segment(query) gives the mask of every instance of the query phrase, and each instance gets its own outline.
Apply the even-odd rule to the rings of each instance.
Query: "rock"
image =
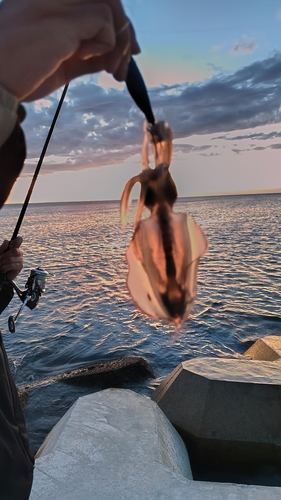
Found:
[[[217,462],[223,466],[227,463],[255,464],[260,467],[267,462],[278,469],[280,475],[281,453],[281,370],[278,364],[262,361],[255,361],[239,359],[207,358],[197,358],[182,363],[167,377],[154,392],[153,397],[168,418],[172,422],[185,438],[191,460],[202,466]]]
[[[193,479],[186,447],[181,438],[157,405],[148,398],[128,390],[109,389],[79,398],[52,430],[40,448],[36,456],[34,483],[30,499],[45,498],[90,499],[129,498],[152,498],[154,481],[158,482],[159,472],[184,479]],[[147,491],[147,495],[138,496],[142,494]]]
[[[278,361],[281,357],[281,336],[267,336],[260,339],[253,344],[244,354],[254,360],[273,361]]]
[[[109,389],[78,399],[53,429],[40,449],[36,458],[34,479],[30,500],[94,500],[147,500],[276,500],[281,500],[281,488],[216,483],[208,481],[193,481],[186,451],[180,438],[157,405],[148,398],[125,389]]]
[[[138,382],[147,378],[155,378],[154,372],[148,363],[143,357],[123,357],[101,363],[91,366],[82,368],[57,376],[56,379],[62,382],[85,386],[96,385],[101,388],[120,387],[129,382]]]
[[[22,409],[24,409],[28,401],[28,390],[24,387],[17,387],[17,389],[21,405]]]
[[[41,380],[27,385],[18,387],[18,391],[21,403],[24,408],[27,403],[29,390],[40,388],[59,382],[76,385],[83,387],[96,387],[99,389],[103,389],[112,387],[117,388],[121,388],[128,383],[133,384],[144,380],[147,378],[155,378],[154,372],[149,364],[144,358],[136,356],[127,356],[103,362],[54,376],[50,378]]]
[[[140,385],[147,384],[146,379],[154,378],[153,370],[144,358],[136,356],[126,356],[121,358],[118,358],[57,375],[46,379],[40,380],[18,388],[21,403],[24,409],[26,424],[29,437],[30,446],[33,452],[36,451],[52,428],[71,406],[79,396],[84,396],[90,393],[93,393],[105,388],[120,388],[124,387],[128,389],[139,388]]]

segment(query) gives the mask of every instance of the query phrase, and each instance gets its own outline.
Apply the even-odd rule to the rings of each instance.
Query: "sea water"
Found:
[[[70,370],[127,355],[143,356],[151,364],[157,379],[136,385],[132,389],[149,396],[155,386],[182,361],[199,356],[240,357],[254,341],[264,335],[281,335],[281,239],[280,222],[281,194],[268,195],[228,196],[177,200],[175,211],[189,213],[201,225],[208,239],[210,249],[200,262],[198,276],[198,296],[190,318],[177,333],[173,327],[144,316],[134,308],[125,286],[127,270],[125,252],[131,239],[137,204],[133,203],[129,212],[129,222],[126,231],[120,229],[119,202],[106,202],[30,204],[20,232],[23,238],[24,268],[15,283],[23,289],[30,270],[40,266],[49,272],[45,292],[34,310],[24,309],[18,320],[15,334],[9,333],[7,323],[9,315],[16,315],[21,303],[16,295],[0,319],[0,326],[17,385],[32,384]],[[26,409],[26,419],[32,448],[35,452],[47,433],[75,400],[93,389],[50,383],[31,394]],[[10,238],[17,220],[21,206],[8,204],[0,212],[2,238]]]

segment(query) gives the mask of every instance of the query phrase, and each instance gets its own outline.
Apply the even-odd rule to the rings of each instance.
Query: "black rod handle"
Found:
[[[147,90],[145,83],[138,67],[134,59],[131,57],[130,63],[129,63],[127,76],[126,83],[128,91],[138,107],[143,112],[146,117],[147,121],[151,124],[155,124],[155,118],[153,114]]]

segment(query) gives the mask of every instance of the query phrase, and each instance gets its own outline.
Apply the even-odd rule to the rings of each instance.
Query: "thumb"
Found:
[[[10,242],[10,249],[20,248],[21,245],[23,241],[23,238],[19,237],[16,237],[15,239]]]

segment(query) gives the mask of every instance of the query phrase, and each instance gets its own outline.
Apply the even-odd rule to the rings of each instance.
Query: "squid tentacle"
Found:
[[[146,170],[150,168],[149,163],[148,148],[149,140],[149,136],[148,123],[146,120],[144,123],[144,137],[142,151],[142,166],[143,170]]]
[[[147,183],[141,183],[141,188],[140,195],[138,203],[137,216],[136,214],[135,224],[135,228],[137,227],[140,221],[144,207],[145,203],[145,200],[147,192]]]
[[[127,214],[129,203],[130,194],[134,186],[137,182],[141,182],[141,176],[139,173],[138,175],[131,178],[126,184],[121,197],[120,209],[121,223],[123,228],[126,226],[127,222]]]
[[[155,160],[155,165],[156,167],[161,164],[165,164],[170,166],[172,154],[172,142],[173,138],[171,129],[166,122],[160,121],[155,124],[150,126],[149,130],[151,135],[151,139],[152,149]]]

